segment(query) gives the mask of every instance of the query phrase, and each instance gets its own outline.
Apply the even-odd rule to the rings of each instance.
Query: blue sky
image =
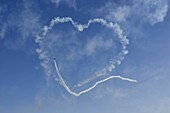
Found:
[[[49,0],[32,0],[28,1],[24,0],[1,0],[0,3],[0,113],[78,113],[114,113],[170,113],[170,93],[169,89],[170,69],[169,71],[170,63],[169,57],[170,53],[170,34],[169,29],[170,23],[169,0],[134,0],[130,1],[122,0]],[[47,29],[47,34],[43,36],[45,25],[49,28],[51,21],[56,17],[69,17],[80,25],[86,25],[90,19],[101,18],[107,22],[111,22],[120,26],[122,33],[117,28],[113,29],[99,23],[93,23],[81,32],[69,22],[65,22],[61,24],[54,25],[52,29]],[[55,57],[62,76],[68,87],[73,91],[77,93],[88,88],[97,82],[110,76],[117,75],[132,79],[137,80],[137,83],[116,79],[112,79],[98,85],[92,90],[77,97],[69,93],[64,87],[55,69],[53,61],[54,56]],[[123,54],[124,58],[119,66],[116,63],[116,68],[109,72],[109,71],[100,77],[96,77],[96,73],[108,67],[111,60],[115,61],[119,53],[123,51],[122,44],[119,39],[119,33],[127,37],[130,43],[127,46],[128,54]],[[88,82],[80,87],[75,85],[87,80]],[[38,40],[38,36],[44,39]],[[95,79],[90,80],[88,79],[95,77]]]

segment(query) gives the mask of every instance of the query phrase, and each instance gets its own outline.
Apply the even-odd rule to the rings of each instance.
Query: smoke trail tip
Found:
[[[138,81],[133,79],[129,80],[134,83],[137,83]]]
[[[139,81],[135,80],[133,81],[136,83]]]
[[[53,58],[53,61],[56,61],[56,58]]]

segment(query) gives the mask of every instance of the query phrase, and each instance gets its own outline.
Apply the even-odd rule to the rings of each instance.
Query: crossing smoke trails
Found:
[[[129,41],[126,36],[123,35],[123,31],[117,23],[107,22],[106,20],[99,18],[94,19],[90,19],[87,24],[81,25],[83,24],[78,24],[77,22],[73,21],[73,19],[69,17],[64,17],[62,18],[59,17],[52,19],[50,24],[49,26],[45,25],[41,34],[40,35],[36,35],[36,40],[35,38],[36,43],[38,43],[40,47],[41,48],[37,49],[37,53],[39,54],[39,58],[43,61],[42,64],[43,67],[48,71],[50,70],[49,61],[50,61],[47,50],[44,47],[42,43],[43,39],[46,38],[47,33],[51,30],[54,26],[55,25],[63,23],[71,22],[71,23],[77,30],[81,32],[85,29],[87,29],[90,25],[94,23],[98,23],[108,28],[111,28],[116,33],[121,44],[121,47],[122,49],[117,56],[110,60],[109,65],[110,66],[107,66],[101,70],[95,73],[94,76],[91,77],[85,80],[80,82],[76,85],[75,86],[76,88],[84,85],[98,77],[103,76],[108,74],[119,65],[121,64],[125,57],[128,53],[127,46],[129,43]],[[66,84],[61,75],[55,60],[54,61],[55,66],[58,76],[59,80],[67,91],[71,94],[77,96],[78,96],[91,90],[97,86],[97,85],[110,79],[117,78],[131,82],[135,82],[137,81],[131,79],[120,77],[122,76],[111,76],[105,79],[101,80],[97,82],[91,87],[85,90],[78,93],[76,93],[70,90],[70,89]],[[50,74],[50,73],[51,72],[47,73]]]
[[[109,77],[104,79],[97,82],[92,86],[82,91],[81,91],[78,93],[73,92],[67,85],[63,79],[60,72],[56,62],[54,58],[54,63],[57,74],[59,78],[59,80],[65,89],[71,94],[75,96],[79,96],[83,94],[88,92],[96,87],[97,85],[107,81],[114,78],[119,78],[119,79],[131,82],[135,82],[136,84],[137,81],[132,79],[126,78],[119,76],[109,76]]]

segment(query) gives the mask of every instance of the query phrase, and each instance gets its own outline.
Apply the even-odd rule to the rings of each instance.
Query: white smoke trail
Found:
[[[126,36],[123,35],[123,31],[117,23],[107,22],[106,20],[99,18],[94,19],[90,19],[87,24],[78,24],[77,22],[73,21],[73,19],[69,17],[64,17],[62,18],[59,17],[52,19],[50,25],[48,26],[45,25],[41,34],[36,36],[36,37],[35,41],[39,44],[40,48],[36,50],[39,55],[39,57],[42,61],[43,59],[42,65],[48,72],[49,75],[50,73],[50,66],[47,66],[51,63],[49,63],[50,59],[49,60],[48,52],[42,43],[43,39],[45,38],[47,34],[54,26],[55,25],[63,23],[71,22],[71,23],[77,30],[81,32],[82,31],[85,29],[86,29],[93,23],[98,23],[108,28],[110,28],[114,30],[117,35],[119,40],[121,44],[122,49],[116,57],[111,60],[110,59],[109,66],[108,66],[99,71],[95,73],[95,75],[85,80],[78,83],[75,87],[79,87],[93,80],[98,77],[105,75],[106,75],[110,72],[118,66],[116,65],[120,65],[123,60],[128,53],[127,46],[129,43],[129,41]],[[92,87],[77,94],[77,93],[71,91],[62,78],[62,77],[56,65],[56,70],[59,76],[58,76],[60,81],[67,91],[71,94],[78,96],[86,92],[87,92],[95,87],[99,84],[113,78],[119,78],[123,80],[127,80],[132,82],[133,80],[125,78],[118,76],[112,76],[106,79],[99,81],[92,86]]]
[[[55,67],[59,80],[66,90],[71,94],[75,96],[79,96],[83,94],[88,92],[96,87],[97,85],[107,81],[114,78],[119,78],[119,79],[131,82],[135,82],[136,84],[137,81],[132,79],[126,78],[119,76],[109,76],[109,77],[104,79],[97,82],[92,86],[86,89],[81,91],[78,93],[72,91],[67,85],[63,79],[58,67],[56,62],[54,58],[54,63]]]

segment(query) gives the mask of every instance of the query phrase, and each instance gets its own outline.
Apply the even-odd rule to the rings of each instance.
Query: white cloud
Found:
[[[41,96],[36,96],[35,98],[35,102],[38,107],[42,107],[43,105],[43,97]]]
[[[133,25],[133,21],[137,21],[139,25],[142,21],[142,23],[150,23],[152,25],[157,24],[155,23],[163,22],[167,14],[168,10],[168,0],[133,0],[133,2],[129,5],[130,4],[118,5],[114,3],[110,2],[109,2],[103,7],[101,7],[98,11],[97,9],[97,13],[100,13],[101,15],[105,15],[105,18],[109,19],[108,20],[120,22],[132,22]]]
[[[58,6],[61,1],[62,0],[51,0],[51,2],[56,4]]]
[[[4,38],[6,30],[6,26],[7,28],[6,24],[3,24],[0,28],[0,40],[2,40]]]
[[[24,1],[22,5],[24,6],[18,8],[20,8],[20,11],[15,11],[10,14],[9,14],[7,22],[7,27],[9,27],[13,30],[15,30],[15,34],[18,34],[15,36],[15,40],[10,40],[13,38],[5,40],[5,46],[11,49],[22,49],[26,42],[29,37],[32,37],[32,39],[34,34],[40,27],[40,21],[39,23],[40,18],[40,14],[33,10],[34,8],[33,3],[31,2]]]
[[[126,21],[126,19],[128,16],[130,12],[130,11],[129,7],[125,6],[121,6],[123,7],[118,7],[113,15],[114,15],[115,19],[118,21]]]
[[[138,16],[138,14],[140,18],[147,22],[148,22],[153,25],[160,22],[163,22],[165,17],[166,17],[168,10],[168,0],[134,0],[132,10],[133,13]]]
[[[39,25],[39,21],[40,15],[38,13],[34,12],[32,8],[33,8],[31,3],[27,2],[25,2],[24,5],[24,9],[21,13],[21,14],[18,24],[19,29],[22,35],[22,38],[26,39],[27,37],[28,39],[28,36],[33,34],[38,27],[40,27]]]
[[[122,22],[126,21],[126,20],[129,16],[131,12],[129,11],[131,10],[130,7],[126,6],[126,5],[118,7],[113,7],[113,4],[109,2],[110,3],[106,4],[106,6],[100,9],[104,11],[105,9],[105,11],[110,13],[107,14],[106,12],[106,18],[109,20],[114,20],[118,22]]]
[[[112,39],[104,40],[103,37],[97,36],[96,37],[92,37],[94,38],[88,40],[87,45],[86,43],[84,53],[89,56],[90,55],[94,54],[97,50],[98,49],[102,49],[100,48],[104,49],[103,48],[106,50],[107,50],[111,47],[113,46],[113,40]]]
[[[104,87],[100,87],[96,89],[94,94],[92,94],[92,98],[95,99],[103,98],[107,96],[111,97],[112,98],[120,98],[127,97],[128,96],[130,92],[128,91],[126,90],[128,89],[120,89],[122,88],[111,86],[113,87],[105,86]]]
[[[3,18],[0,14],[0,41],[1,40],[4,38],[7,26],[7,25],[4,21],[3,23],[1,19]],[[1,14],[6,11],[7,11],[7,5],[1,5],[0,8],[0,13]]]
[[[51,0],[51,2],[56,4],[57,8],[59,5],[59,4],[63,2],[64,3],[68,4],[70,8],[71,7],[76,8],[76,0]]]

